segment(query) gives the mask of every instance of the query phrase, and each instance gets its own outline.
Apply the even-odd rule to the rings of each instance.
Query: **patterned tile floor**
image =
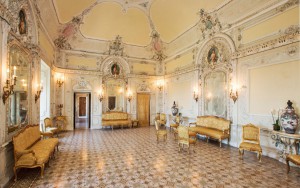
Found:
[[[259,187],[279,187],[300,188],[300,168],[292,167],[290,173],[286,175],[286,165],[268,157],[262,157],[262,163],[259,163],[254,153],[245,152],[244,160],[239,160],[239,156],[237,148],[224,145],[220,149],[217,142],[206,143],[205,141],[199,140],[195,148],[195,152],[189,154],[185,151],[179,153],[176,141],[174,141],[173,136],[169,132],[167,142],[156,142],[155,130],[152,126],[142,128],[106,130],[77,130],[73,132],[65,132],[60,135],[60,142],[59,151],[56,155],[56,159],[51,160],[50,166],[45,169],[45,175],[42,180],[39,175],[39,169],[22,169],[19,173],[19,179],[16,183],[12,183],[9,187],[36,187],[40,188],[65,187],[114,187],[118,188],[125,187],[198,187],[234,188]]]

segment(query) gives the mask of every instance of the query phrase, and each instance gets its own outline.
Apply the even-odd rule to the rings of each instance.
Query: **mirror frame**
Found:
[[[104,110],[103,110],[104,112],[113,111],[119,111],[121,110],[117,110],[118,106],[117,107],[118,99],[117,95],[109,95],[108,90],[109,88],[108,83],[113,81],[117,82],[122,83],[123,87],[123,93],[121,97],[123,98],[123,102],[122,111],[125,112],[127,111],[127,104],[126,97],[127,87],[127,83],[126,79],[120,78],[108,78],[104,80],[103,79],[103,83],[105,88],[105,95],[104,93],[105,98],[104,98],[102,106]],[[109,109],[109,97],[116,97],[115,103],[116,105],[114,110]]]
[[[203,115],[212,115],[225,118],[228,118],[228,109],[229,106],[228,101],[228,89],[227,89],[229,84],[228,79],[228,73],[222,70],[214,70],[216,71],[212,71],[208,72],[204,75],[202,92],[203,108]],[[212,74],[216,73],[220,73],[224,74],[224,79],[225,77],[224,84],[220,87],[223,87],[222,98],[221,98],[223,101],[223,112],[220,114],[208,114],[206,108],[208,104],[207,93],[207,77]],[[215,105],[213,104],[212,104],[213,106]],[[212,100],[214,99],[209,99]],[[215,103],[218,104],[220,103]],[[211,92],[213,92],[212,90]],[[212,94],[213,96],[213,93]]]
[[[13,66],[11,60],[11,54],[13,50],[20,54],[25,60],[26,58],[27,66],[27,88],[25,89],[27,97],[26,99],[27,101],[27,121],[25,124],[19,123],[21,124],[12,125],[11,127],[11,104],[12,96],[10,95],[5,105],[6,107],[6,124],[8,135],[10,135],[21,128],[24,127],[30,122],[31,118],[30,116],[31,112],[30,103],[31,105],[31,94],[32,94],[30,89],[31,87],[31,65],[32,59],[31,52],[19,42],[15,39],[14,39],[9,42],[7,50],[7,67],[9,67],[9,70],[13,70]],[[21,82],[17,74],[17,84]]]

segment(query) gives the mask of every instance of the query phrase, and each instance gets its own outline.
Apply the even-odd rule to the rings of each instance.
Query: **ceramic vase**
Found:
[[[296,132],[298,125],[299,121],[299,117],[295,112],[294,108],[292,106],[292,102],[290,100],[287,102],[288,106],[285,109],[283,113],[280,118],[281,120],[281,124],[286,133],[293,134]]]
[[[171,109],[173,117],[174,115],[175,117],[178,113],[178,109],[175,103],[175,100]]]

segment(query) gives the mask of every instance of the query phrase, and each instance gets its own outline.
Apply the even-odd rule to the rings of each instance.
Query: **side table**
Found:
[[[131,119],[132,127],[135,125],[138,127],[139,125],[139,120],[135,119],[133,119],[132,121]]]
[[[300,136],[299,134],[289,134],[284,132],[278,131],[273,131],[272,133],[272,137],[271,137],[275,142],[275,146],[281,148],[280,155],[284,159],[286,154],[294,154],[294,153],[298,154],[299,150]]]

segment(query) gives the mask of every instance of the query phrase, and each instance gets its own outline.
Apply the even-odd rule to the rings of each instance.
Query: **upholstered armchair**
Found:
[[[160,113],[160,117],[159,121],[160,125],[166,125],[167,120],[166,119],[166,114],[164,113]]]
[[[52,133],[57,135],[58,138],[58,134],[59,130],[58,127],[57,127],[53,125],[53,121],[49,118],[45,118],[44,120],[45,132],[52,132]]]
[[[300,155],[292,154],[288,155],[286,157],[287,170],[287,173],[289,173],[290,169],[289,161],[290,163],[290,161],[295,164],[298,165],[300,165]]]
[[[180,116],[178,115],[176,115],[175,119],[175,123],[171,124],[170,125],[171,130],[177,129],[178,125],[179,127],[180,120]]]
[[[179,151],[181,151],[181,149],[184,149],[184,146],[187,146],[188,150],[188,153],[190,153],[190,145],[191,145],[195,146],[196,142],[196,138],[195,137],[191,137],[189,133],[189,128],[185,126],[178,126],[177,130],[178,132],[178,139]],[[194,152],[194,149],[193,150]]]
[[[260,128],[252,124],[246,124],[248,125],[244,125],[242,131],[242,141],[240,145],[239,146],[239,153],[241,158],[243,159],[244,151],[245,150],[253,152],[257,152],[257,156],[260,162],[261,162],[262,153],[262,149],[260,145]]]
[[[158,143],[160,138],[163,138],[165,142],[167,138],[167,131],[166,129],[162,129],[160,125],[159,120],[156,120],[155,123],[156,133],[157,139],[157,143]]]

